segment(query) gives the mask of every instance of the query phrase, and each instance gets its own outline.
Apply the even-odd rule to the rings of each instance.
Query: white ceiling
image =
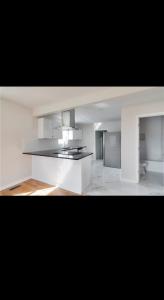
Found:
[[[140,92],[120,97],[115,98],[97,103],[95,103],[79,107],[75,109],[76,123],[84,123],[103,122],[122,119],[121,118],[121,109],[126,106],[133,105],[154,101],[164,101],[164,88],[162,87],[158,87],[160,88],[155,88],[151,90],[147,90]]]
[[[164,100],[164,87],[0,87],[0,97],[13,101],[33,109],[34,115],[37,116],[75,107],[76,109],[76,123],[88,123],[120,119],[122,107],[139,103],[157,100]],[[80,105],[84,106],[79,107]]]
[[[93,101],[96,101],[96,99],[101,100],[108,98],[108,99],[112,97],[126,94],[131,93],[145,89],[149,89],[149,87],[0,87],[0,97],[2,97],[18,103],[33,109],[36,107],[40,106],[56,104],[59,104],[59,102],[68,102],[72,99],[77,100],[75,99],[80,99],[82,105],[83,103],[83,99],[87,100],[90,104],[90,99],[94,97]]]
[[[110,87],[0,87],[0,96],[10,100],[12,100],[18,103],[28,107],[33,108],[40,105],[55,103],[66,101],[72,98],[81,97],[99,93],[110,90]]]

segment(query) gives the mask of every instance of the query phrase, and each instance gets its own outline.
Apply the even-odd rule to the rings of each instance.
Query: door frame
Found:
[[[103,159],[103,164],[104,162],[104,132],[107,132],[107,130],[95,130],[95,158],[97,161],[97,157],[96,159],[97,155],[96,141],[96,132],[101,132],[102,134],[103,140],[102,147],[103,147],[102,151]]]
[[[140,119],[143,118],[158,116],[164,116],[164,112],[159,112],[157,113],[153,113],[137,115],[136,121],[137,125],[136,124],[137,140],[137,156],[136,165],[137,179],[137,183],[141,182],[140,181]]]

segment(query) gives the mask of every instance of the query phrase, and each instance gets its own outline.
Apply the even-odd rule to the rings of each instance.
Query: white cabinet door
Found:
[[[52,138],[52,131],[51,120],[44,118],[39,118],[38,121],[38,138],[41,139],[48,138]]]

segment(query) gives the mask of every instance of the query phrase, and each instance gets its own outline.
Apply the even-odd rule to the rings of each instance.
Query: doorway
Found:
[[[104,157],[103,152],[103,132],[105,131],[95,131],[96,147],[96,160],[103,160]]]
[[[107,131],[105,130],[96,130],[95,132],[95,136],[96,144],[95,142],[96,150],[96,160],[104,160],[104,133]]]
[[[152,116],[139,118],[139,183],[154,186],[164,186],[164,115],[159,116]]]
[[[104,133],[104,166],[112,168],[115,168],[120,169],[121,167],[121,132],[108,132]]]

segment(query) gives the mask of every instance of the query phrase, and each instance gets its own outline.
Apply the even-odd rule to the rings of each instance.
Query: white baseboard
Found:
[[[6,185],[2,186],[0,186],[0,191],[2,191],[6,189],[11,188],[11,187],[21,183],[28,180],[32,178],[32,174],[31,176],[26,177],[18,180]]]

